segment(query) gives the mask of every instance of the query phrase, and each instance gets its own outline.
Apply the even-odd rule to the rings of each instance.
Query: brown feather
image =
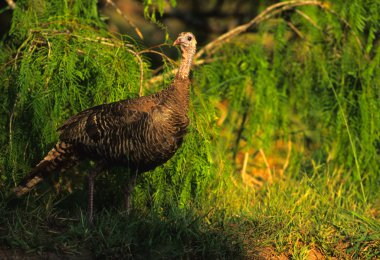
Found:
[[[140,173],[153,169],[169,160],[181,145],[189,122],[188,114],[190,81],[188,77],[193,57],[195,53],[196,43],[194,36],[190,33],[182,33],[176,41],[181,44],[182,56],[182,61],[178,72],[170,86],[160,92],[150,95],[97,106],[85,110],[70,118],[58,129],[60,141],[47,155],[14,190],[19,197],[29,191],[51,173],[58,170],[63,171],[75,164],[80,160],[87,158],[104,164],[113,165],[117,164],[126,166],[134,172]]]

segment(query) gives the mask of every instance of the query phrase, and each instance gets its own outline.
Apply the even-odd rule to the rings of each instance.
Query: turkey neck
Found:
[[[188,78],[194,56],[196,51],[196,47],[194,46],[190,46],[186,47],[181,47],[182,53],[182,58],[179,69],[177,73],[176,77],[184,79],[186,79]]]
[[[196,46],[190,46],[186,47],[181,47],[182,53],[182,57],[180,65],[177,73],[171,86],[174,91],[173,94],[174,94],[169,100],[170,106],[178,112],[182,113],[187,114],[188,106],[189,106],[190,84],[189,75],[192,64],[193,58],[195,54],[196,50]]]

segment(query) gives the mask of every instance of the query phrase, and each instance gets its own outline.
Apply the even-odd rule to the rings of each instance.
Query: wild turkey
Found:
[[[87,109],[68,119],[58,130],[60,134],[59,140],[55,146],[46,156],[14,190],[16,196],[20,196],[28,192],[46,177],[55,171],[64,171],[75,165],[82,160],[89,159],[95,161],[95,166],[89,173],[88,210],[89,222],[93,221],[93,194],[94,176],[106,168],[115,165],[121,165],[129,168],[133,179],[126,189],[126,203],[129,208],[129,197],[132,191],[136,177],[140,173],[148,171],[153,169],[169,160],[181,145],[189,120],[187,115],[189,103],[189,91],[190,85],[189,74],[196,49],[196,40],[193,34],[189,32],[180,33],[173,45],[179,45],[182,52],[182,61],[171,85],[160,92],[150,95],[97,106]]]

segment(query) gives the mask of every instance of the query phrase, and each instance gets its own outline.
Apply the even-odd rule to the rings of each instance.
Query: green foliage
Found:
[[[124,45],[132,40],[126,38],[122,41],[116,38],[106,31],[103,24],[97,19],[96,1],[62,2],[43,2],[44,9],[40,10],[35,5],[35,1],[19,2],[20,7],[15,10],[13,24],[6,47],[2,53],[3,66],[1,76],[2,81],[0,103],[2,104],[0,112],[2,120],[1,125],[3,138],[1,142],[3,149],[2,163],[0,167],[1,172],[8,173],[4,176],[11,176],[14,181],[24,174],[33,162],[38,161],[57,139],[56,130],[69,116],[94,105],[118,100],[137,95],[139,86],[139,64]],[[56,16],[46,16],[45,9]]]
[[[380,77],[380,44],[379,40],[380,4],[375,1],[341,1],[319,7],[304,7],[262,22],[255,32],[248,32],[233,39],[212,56],[212,61],[196,68],[193,74],[191,125],[182,147],[169,162],[153,171],[140,176],[133,198],[134,211],[126,217],[120,210],[123,186],[129,178],[125,168],[105,173],[97,178],[95,203],[98,212],[94,229],[89,229],[80,210],[86,208],[86,191],[74,188],[73,193],[29,195],[11,209],[1,200],[0,211],[8,212],[0,217],[0,242],[29,251],[43,250],[76,253],[89,248],[95,256],[222,258],[236,256],[259,256],[255,249],[271,247],[277,252],[289,252],[292,256],[301,258],[311,249],[318,248],[324,255],[344,258],[348,256],[372,258],[379,254],[379,213]],[[139,64],[130,51],[139,48],[133,39],[123,36],[117,37],[109,33],[97,14],[96,1],[28,1],[17,1],[19,8],[15,9],[10,35],[1,47],[0,144],[3,148],[0,152],[0,194],[5,194],[38,161],[57,139],[55,129],[68,117],[88,107],[137,95],[139,88]],[[281,161],[275,154],[279,140],[293,145],[283,177],[272,167],[274,180],[257,189],[241,181],[242,163],[238,156],[244,152],[252,162],[259,150],[275,161]],[[145,1],[145,15],[158,23],[155,13],[163,14],[165,1]],[[160,84],[145,91],[150,92],[162,89]],[[82,165],[80,171],[85,173],[89,165]]]
[[[165,32],[165,40],[167,41],[169,38],[169,33],[167,30],[167,26],[160,22],[161,21],[157,18],[157,14],[161,17],[164,13],[164,7],[170,5],[171,7],[175,7],[177,5],[177,1],[175,0],[165,1],[167,0],[145,0],[143,1],[144,5],[144,15],[146,19],[153,23],[159,28],[163,31]]]
[[[217,152],[228,155],[237,155],[228,151],[239,151],[239,138],[248,143],[248,147],[262,148],[269,150],[277,139],[291,140],[300,145],[299,141],[308,142],[308,147],[304,147],[310,154],[303,153],[304,160],[329,165],[333,168],[344,168],[350,181],[356,183],[356,193],[364,201],[372,194],[379,182],[378,174],[380,161],[378,151],[380,139],[379,102],[380,84],[378,72],[379,47],[378,42],[371,54],[366,51],[373,42],[361,43],[361,31],[370,31],[379,21],[377,14],[371,19],[365,17],[364,13],[374,12],[357,0],[353,5],[359,5],[363,13],[358,12],[355,22],[361,24],[348,30],[343,21],[345,16],[346,4],[341,18],[336,14],[308,7],[301,10],[312,19],[318,19],[318,24],[314,24],[298,14],[291,15],[290,20],[296,27],[302,28],[302,39],[298,38],[284,19],[278,19],[261,26],[258,37],[248,34],[223,47],[223,51],[215,55],[218,62],[201,67],[199,84],[206,85],[205,92],[210,95],[217,95],[219,99],[227,99],[229,103],[228,115],[223,129],[225,137],[218,140],[226,150]],[[273,47],[266,50],[262,43],[269,38],[273,43]],[[301,162],[293,161],[295,165]]]
[[[164,12],[165,5],[170,4],[170,6],[175,7],[178,1],[174,0],[167,1],[163,0],[144,0],[144,14],[145,16],[150,18],[151,20],[155,22],[157,21],[156,14],[157,12],[162,16]]]

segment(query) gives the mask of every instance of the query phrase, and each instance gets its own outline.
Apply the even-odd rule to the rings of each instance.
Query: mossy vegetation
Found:
[[[96,214],[94,227],[89,227],[85,217],[86,205],[85,176],[91,164],[85,164],[62,176],[56,176],[17,202],[9,202],[10,189],[45,155],[57,139],[56,130],[64,120],[85,108],[138,95],[140,90],[141,67],[144,73],[144,93],[151,93],[170,83],[172,65],[165,64],[164,79],[149,85],[149,62],[139,51],[144,49],[131,36],[110,34],[98,13],[96,1],[17,1],[9,34],[1,43],[0,149],[0,244],[11,249],[20,249],[31,254],[37,254],[78,255],[141,258],[191,257],[208,258],[287,256],[296,259],[303,259],[316,252],[327,257],[372,259],[380,255],[380,169],[380,40],[380,5],[374,1],[338,1],[321,3],[315,6],[298,6],[268,17],[251,30],[235,37],[197,58],[204,63],[193,69],[191,126],[182,147],[169,162],[153,171],[140,176],[133,197],[133,210],[128,216],[122,209],[123,187],[128,180],[128,170],[116,168],[97,177],[95,197]],[[145,1],[147,15],[152,19],[154,10],[164,13],[163,1]]]

